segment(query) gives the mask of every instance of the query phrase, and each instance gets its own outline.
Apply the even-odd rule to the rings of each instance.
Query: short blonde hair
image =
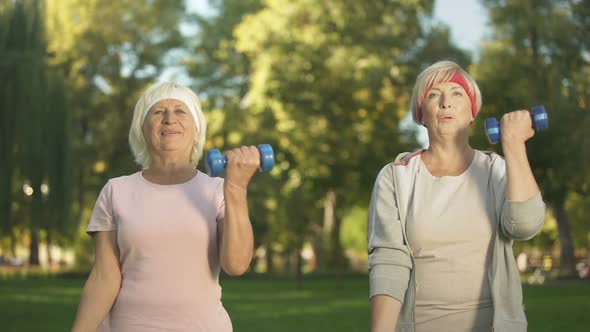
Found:
[[[189,104],[187,107],[196,114],[195,121],[197,131],[195,136],[190,158],[191,163],[196,167],[202,155],[203,147],[205,142],[206,130],[206,121],[202,111],[200,101],[196,94],[190,89],[177,83],[171,82],[160,82],[149,87],[139,99],[135,106],[131,125],[129,133],[129,143],[136,162],[145,170],[151,166],[152,158],[143,133],[143,122],[151,107],[158,101],[168,99],[179,99],[174,96],[182,96],[182,101]]]
[[[470,91],[467,91],[468,95],[470,93],[474,97],[475,103],[475,112],[474,117],[480,110],[482,103],[482,97],[478,86],[474,79],[456,63],[452,61],[445,60],[434,63],[420,73],[417,78],[412,94],[410,106],[414,122],[420,125],[423,125],[420,112],[425,94],[433,84],[451,81],[457,72],[461,75],[467,84]]]

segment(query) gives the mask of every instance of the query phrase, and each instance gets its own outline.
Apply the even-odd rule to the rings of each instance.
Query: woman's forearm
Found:
[[[227,181],[224,185],[225,209],[225,216],[221,230],[220,263],[225,272],[231,275],[240,275],[246,272],[250,264],[253,253],[253,232],[249,217],[247,201],[247,191],[241,187],[235,185]]]
[[[117,276],[98,276],[96,271],[93,269],[84,287],[77,313],[71,332],[93,332],[97,330],[100,324],[110,310],[119,292],[121,283],[121,278]]]
[[[524,142],[518,142],[512,143],[508,142],[502,144],[506,162],[507,173],[506,194],[507,201],[522,202],[527,200],[534,196],[540,191],[532,172],[528,159]]]
[[[376,295],[371,298],[371,332],[391,332],[395,331],[399,314],[401,309],[401,302],[395,298],[385,295]]]

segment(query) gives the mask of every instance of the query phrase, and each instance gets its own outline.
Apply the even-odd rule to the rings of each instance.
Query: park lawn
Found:
[[[368,283],[366,278],[353,277],[345,279],[341,288],[331,279],[306,280],[303,290],[296,290],[294,281],[288,280],[275,280],[227,278],[222,281],[223,291],[223,302],[231,317],[236,332],[265,331],[368,331],[369,320]],[[79,279],[40,278],[0,280],[0,332],[55,331],[67,331],[71,325],[84,281]],[[572,331],[590,331],[590,282],[560,282],[547,286],[528,286],[524,288],[526,309],[529,322],[529,331],[535,332]]]

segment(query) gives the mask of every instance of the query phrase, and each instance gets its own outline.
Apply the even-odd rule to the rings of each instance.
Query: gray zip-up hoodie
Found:
[[[377,176],[370,203],[368,228],[368,241],[370,288],[370,297],[381,294],[393,297],[401,301],[402,305],[396,331],[401,332],[415,332],[414,306],[417,284],[413,270],[414,258],[406,236],[406,217],[412,198],[421,152],[400,154],[393,163],[386,165]],[[486,153],[488,157],[490,178],[487,189],[492,191],[498,227],[495,232],[491,264],[488,268],[488,276],[494,308],[493,326],[492,331],[509,332],[527,331],[527,323],[523,308],[521,283],[512,249],[513,240],[528,240],[541,230],[545,217],[545,206],[540,193],[525,202],[510,202],[505,199],[506,167],[504,159],[495,153]]]

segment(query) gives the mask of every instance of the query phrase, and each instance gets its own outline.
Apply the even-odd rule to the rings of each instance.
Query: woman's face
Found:
[[[454,134],[459,131],[466,130],[470,126],[474,119],[472,113],[471,102],[469,96],[462,86],[454,82],[435,83],[427,92],[422,105],[423,117],[423,123],[429,131],[434,131],[440,134]]]
[[[189,159],[190,157],[196,133],[196,126],[195,121],[189,109],[183,102],[173,99],[165,99],[158,102],[151,107],[143,125],[143,134],[149,147],[152,152],[160,155],[173,153],[181,158],[184,156]]]

